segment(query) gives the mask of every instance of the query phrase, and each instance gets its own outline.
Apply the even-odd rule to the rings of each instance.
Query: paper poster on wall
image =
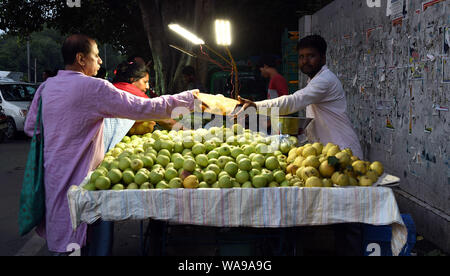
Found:
[[[391,20],[395,20],[400,18],[404,19],[407,18],[408,13],[409,1],[410,0],[388,0],[387,3],[387,16],[391,16],[390,17]]]
[[[445,2],[447,0],[432,0],[430,1],[422,2],[422,10],[424,11],[428,9],[430,7],[441,2]]]
[[[410,79],[417,80],[423,79],[424,77],[425,64],[421,62],[417,63],[413,63],[411,67],[410,68]]]
[[[444,36],[443,43],[443,55],[445,56],[449,56],[450,50],[450,28],[449,26],[445,26],[447,27],[444,27],[444,33],[443,31]]]
[[[443,57],[442,60],[442,67],[443,77],[442,82],[445,83],[450,83],[450,58],[448,57]]]

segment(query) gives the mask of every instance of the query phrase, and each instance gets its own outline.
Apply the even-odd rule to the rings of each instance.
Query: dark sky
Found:
[[[230,48],[237,58],[265,54],[274,54],[281,55],[281,41],[283,33],[286,28],[290,31],[298,31],[298,20],[302,14],[313,13],[333,0],[233,0],[220,0],[216,2],[216,9],[217,17],[227,18],[232,22],[233,34],[233,44]]]

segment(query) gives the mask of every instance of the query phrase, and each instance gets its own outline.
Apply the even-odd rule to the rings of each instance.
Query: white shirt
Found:
[[[363,155],[359,140],[352,126],[347,114],[347,104],[344,90],[341,83],[334,73],[329,70],[327,66],[323,66],[313,79],[310,79],[306,87],[289,96],[284,96],[271,100],[256,102],[257,108],[272,108],[276,107],[280,109],[280,115],[287,115],[295,113],[305,108],[307,117],[314,119],[305,131],[310,142],[320,142],[325,145],[330,142],[338,145],[341,149],[350,148],[355,156],[363,160]]]

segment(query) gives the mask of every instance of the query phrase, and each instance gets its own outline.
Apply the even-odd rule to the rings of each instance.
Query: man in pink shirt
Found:
[[[262,56],[259,61],[258,66],[261,72],[262,77],[270,79],[269,87],[268,88],[267,99],[274,99],[279,97],[284,96],[289,94],[287,81],[283,76],[279,74],[276,68],[276,62],[274,56]]]
[[[102,63],[96,42],[92,39],[83,35],[72,35],[65,40],[62,48],[65,70],[60,70],[56,77],[51,78],[41,85],[36,93],[28,114],[25,125],[25,133],[32,137],[40,98],[42,101],[42,114],[44,130],[44,157],[46,205],[45,219],[37,229],[38,234],[47,240],[48,249],[52,252],[65,254],[76,246],[85,247],[87,239],[87,225],[83,225],[74,231],[71,224],[67,195],[69,187],[80,184],[89,172],[97,168],[104,158],[103,127],[103,118],[125,118],[135,120],[164,119],[170,118],[172,109],[176,107],[184,107],[190,110],[194,108],[195,91],[187,91],[177,95],[148,99],[141,98],[120,90],[107,81],[91,77],[96,75]]]

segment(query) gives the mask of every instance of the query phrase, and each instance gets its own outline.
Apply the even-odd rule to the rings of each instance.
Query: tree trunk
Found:
[[[168,1],[160,0],[139,0],[143,23],[152,53],[155,73],[155,91],[161,94],[174,94],[182,91],[182,70],[185,65],[191,63],[190,57],[175,50],[169,47],[169,44],[181,45],[184,48],[191,50],[196,47],[182,38],[169,32],[168,25],[171,23],[178,23],[193,31],[205,40],[210,37],[209,30],[213,23],[211,18],[214,8],[214,0],[172,0]],[[197,60],[194,64],[197,69],[201,68],[199,77],[204,85],[207,73],[207,64],[199,63],[197,68]]]

